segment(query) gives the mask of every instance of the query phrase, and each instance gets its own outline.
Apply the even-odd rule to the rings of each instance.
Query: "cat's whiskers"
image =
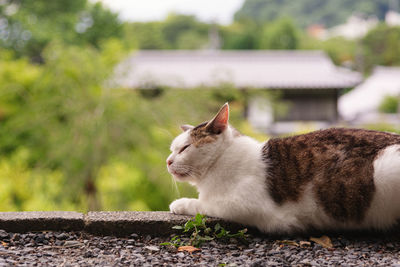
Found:
[[[173,182],[172,185],[173,185],[173,189],[174,188],[178,198],[180,198],[180,192],[178,187],[177,184],[176,180],[172,177],[171,178]]]

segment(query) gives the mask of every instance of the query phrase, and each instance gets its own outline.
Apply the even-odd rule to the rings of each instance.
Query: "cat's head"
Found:
[[[196,184],[212,166],[215,161],[223,152],[225,147],[229,145],[237,132],[228,125],[229,113],[229,106],[227,102],[212,120],[201,124],[195,127],[190,125],[184,125],[180,128],[184,131],[173,140],[170,148],[172,152],[167,159],[167,166],[168,170],[177,180],[190,182]]]

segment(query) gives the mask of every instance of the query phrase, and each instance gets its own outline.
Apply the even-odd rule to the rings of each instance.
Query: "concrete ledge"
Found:
[[[84,216],[82,213],[65,211],[43,212],[38,212],[0,212],[0,229],[12,232],[17,232],[40,231],[46,230],[61,231],[81,231],[84,227]]]
[[[107,235],[126,236],[133,233],[140,234],[145,234],[161,236],[168,235],[176,231],[171,228],[175,225],[182,225],[193,216],[177,215],[160,211],[152,212],[120,211],[114,212],[90,212],[86,214],[75,212],[70,212],[56,211],[54,212],[0,212],[0,228],[6,231],[15,232],[42,231],[50,230],[55,231],[83,231],[97,235]],[[217,218],[208,218],[209,225],[212,226],[219,223],[226,228],[234,230],[243,229],[243,226],[233,223],[227,222]]]
[[[86,217],[85,226],[85,231],[94,234],[111,235],[115,235],[119,236],[124,235],[128,235],[132,233],[165,235],[173,232],[172,226],[184,223],[191,218],[190,216],[176,215],[166,212],[133,212],[123,211],[121,212],[89,212]]]

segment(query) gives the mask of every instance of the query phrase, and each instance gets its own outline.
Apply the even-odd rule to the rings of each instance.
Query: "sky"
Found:
[[[194,15],[201,21],[210,22],[216,22],[222,24],[229,24],[232,22],[234,13],[242,6],[244,0],[96,0],[102,2],[112,10],[120,14],[120,19],[130,21],[146,21],[163,20],[169,13],[174,12],[183,14]]]

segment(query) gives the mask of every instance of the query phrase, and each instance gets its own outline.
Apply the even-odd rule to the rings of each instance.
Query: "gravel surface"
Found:
[[[333,248],[324,248],[320,245],[310,241],[307,237],[286,237],[250,236],[247,240],[247,244],[232,239],[227,242],[213,241],[204,244],[199,251],[191,253],[185,252],[178,252],[176,248],[160,245],[160,243],[169,241],[170,237],[161,238],[157,237],[132,235],[125,238],[119,238],[111,236],[100,237],[78,232],[38,232],[21,234],[17,233],[11,233],[0,230],[0,266],[339,266],[400,266],[400,235],[384,236],[344,236],[338,235],[331,237]]]

